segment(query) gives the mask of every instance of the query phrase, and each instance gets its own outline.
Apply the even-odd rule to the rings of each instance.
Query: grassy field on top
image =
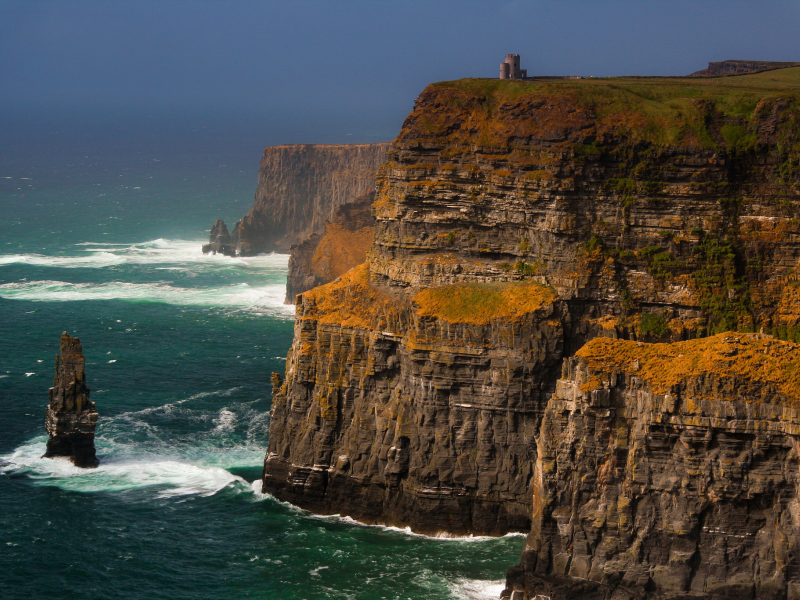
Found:
[[[769,114],[775,101],[786,100],[786,107],[797,112],[800,95],[800,66],[746,75],[711,78],[695,77],[631,77],[571,79],[547,79],[528,81],[489,79],[465,79],[432,84],[423,92],[422,99],[431,99],[439,108],[431,111],[431,104],[423,102],[412,114],[412,127],[399,138],[424,139],[447,137],[448,141],[493,146],[507,146],[509,139],[524,136],[535,137],[553,127],[581,129],[593,124],[600,139],[607,133],[634,143],[647,142],[660,146],[714,148],[725,146],[726,142],[718,131],[709,131],[710,122],[737,121],[743,126]],[[797,119],[793,119],[792,132],[797,128]]]
[[[721,99],[725,97],[745,95],[754,93],[762,97],[766,91],[783,96],[789,91],[792,96],[800,93],[800,66],[752,74],[718,77],[605,77],[574,79],[545,79],[528,81],[489,79],[465,79],[435,83],[431,87],[456,89],[472,94],[491,96],[499,100],[511,100],[522,97],[561,92],[585,95],[590,98],[609,90],[620,90],[644,99],[664,102],[672,99],[691,98]]]

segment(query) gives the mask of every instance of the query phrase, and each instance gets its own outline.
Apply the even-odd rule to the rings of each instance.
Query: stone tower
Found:
[[[527,77],[527,70],[522,70],[520,67],[520,54],[506,54],[504,62],[500,64],[500,79],[523,79]]]

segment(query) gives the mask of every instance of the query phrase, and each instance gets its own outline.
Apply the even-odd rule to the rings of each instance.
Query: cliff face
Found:
[[[526,82],[470,80],[430,85],[420,96],[379,173],[373,211],[378,225],[366,265],[298,297],[295,336],[284,381],[276,375],[269,449],[265,460],[264,489],[313,511],[345,513],[366,521],[411,525],[415,530],[490,533],[536,528],[541,521],[544,425],[564,360],[597,337],[670,342],[695,339],[733,329],[761,330],[789,340],[798,338],[797,279],[800,256],[800,69],[787,69],[718,82],[712,79],[636,79]],[[531,562],[528,554],[519,578],[560,576],[553,559]],[[644,565],[633,592],[657,589],[673,595]],[[565,494],[551,505],[553,515],[574,510]],[[607,435],[614,422],[598,423],[598,436]],[[520,596],[533,591],[510,580]],[[601,462],[585,471],[598,479]]]
[[[556,367],[561,353],[561,316],[550,289],[537,283],[485,289],[453,286],[437,290],[435,296],[419,295],[412,301],[369,283],[366,265],[360,266],[333,283],[299,295],[293,347],[288,356],[286,382],[275,381],[269,448],[265,463],[264,488],[280,498],[321,513],[342,512],[368,522],[406,523],[421,531],[502,533],[527,528],[530,518],[530,483],[535,449],[530,445],[543,404],[547,374]],[[492,314],[478,312],[484,303],[507,308]]]
[[[323,235],[314,233],[301,243],[291,246],[287,281],[286,304],[294,304],[296,295],[321,285],[327,284],[366,260],[366,255],[374,236],[374,221],[371,211],[371,206],[374,199],[374,192],[369,192],[354,200],[337,207],[331,220],[325,224],[325,231]]]
[[[98,415],[95,411],[95,404],[88,399],[90,391],[86,383],[84,368],[85,360],[82,354],[82,347],[79,339],[70,337],[65,331],[61,337],[60,354],[56,356],[54,383],[49,392],[50,401],[46,413],[46,430],[49,436],[45,458],[62,457],[68,458],[78,467],[96,467],[98,463],[94,442],[95,431]]]
[[[777,330],[785,324],[775,308],[786,288],[784,278],[796,276],[800,249],[798,154],[798,117],[796,104],[774,91],[738,90],[749,111],[741,116],[727,106],[737,99],[723,95],[703,79],[693,85],[627,82],[630,90],[612,90],[601,82],[497,85],[493,82],[440,84],[428,88],[407,120],[379,177],[375,213],[379,224],[369,266],[375,276],[397,286],[428,286],[461,281],[513,281],[537,275],[554,287],[574,315],[568,337],[574,350],[602,329],[626,337],[677,339],[743,327]],[[430,256],[451,256],[446,265],[431,265]],[[664,97],[660,103],[635,99],[635,95]]]
[[[237,251],[244,256],[251,256],[263,252],[287,252],[291,245],[300,243],[314,233],[322,235],[326,221],[331,220],[337,207],[360,196],[374,187],[376,170],[385,161],[389,143],[374,144],[328,145],[285,145],[266,148],[259,168],[259,179],[253,207],[237,225],[233,234],[237,239]]]
[[[519,566],[511,571],[505,597],[534,598],[544,595],[554,598],[722,598],[777,599],[795,598],[800,590],[800,572],[796,566],[800,553],[800,455],[800,346],[753,334],[721,334],[712,338],[674,344],[651,344],[595,339],[565,363],[563,373],[545,411],[537,444],[532,527]]]

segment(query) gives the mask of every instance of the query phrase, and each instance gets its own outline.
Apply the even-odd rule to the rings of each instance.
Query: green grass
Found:
[[[752,327],[751,302],[748,283],[745,277],[738,272],[736,265],[737,252],[735,247],[729,240],[712,237],[705,237],[695,250],[697,267],[692,274],[693,285],[698,295],[701,307],[708,316],[707,330],[711,335],[725,331],[748,329]]]
[[[475,141],[486,147],[507,147],[513,133],[503,112],[508,105],[545,101],[557,106],[574,107],[576,111],[564,111],[568,118],[579,119],[588,113],[600,132],[612,131],[633,143],[646,142],[657,146],[718,148],[722,142],[732,151],[745,151],[754,141],[753,134],[741,123],[722,134],[709,130],[708,116],[714,114],[749,122],[770,109],[770,102],[779,99],[794,99],[791,110],[797,110],[797,100],[800,96],[800,66],[741,76],[710,78],[665,77],[630,77],[524,81],[485,79],[467,79],[431,84],[422,95],[434,98],[447,109],[436,114],[423,108],[415,131],[426,136],[462,137],[461,142]],[[605,148],[594,144],[574,145],[575,156],[590,158],[600,155]],[[453,123],[470,122],[470,134],[461,136]],[[535,124],[519,118],[522,129],[515,125],[515,133],[525,135],[524,127],[535,128]]]
[[[643,336],[650,336],[659,338],[665,335],[669,331],[666,320],[663,316],[649,313],[643,313],[641,317],[640,332]]]

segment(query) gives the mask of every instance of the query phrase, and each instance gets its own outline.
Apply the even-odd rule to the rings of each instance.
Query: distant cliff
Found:
[[[261,164],[253,208],[239,222],[232,233],[239,254],[249,256],[272,251],[287,252],[292,245],[301,243],[312,234],[323,234],[327,220],[332,219],[336,208],[374,188],[375,176],[379,166],[385,162],[389,143],[372,144],[330,145],[284,145],[265,148]]]
[[[713,77],[729,75],[735,75],[759,72],[761,71],[796,66],[800,63],[794,62],[747,61],[739,60],[727,60],[718,62],[709,62],[707,68],[691,74],[692,77],[701,76],[706,76]]]
[[[286,304],[294,304],[296,295],[332,281],[366,260],[366,256],[373,239],[375,222],[371,213],[371,206],[374,199],[374,192],[370,192],[354,200],[337,207],[331,220],[326,223],[324,235],[314,233],[301,243],[291,246],[287,281]]]
[[[538,82],[465,80],[428,85],[392,145],[388,162],[379,170],[373,213],[378,223],[366,264],[298,297],[294,339],[284,375],[275,377],[268,452],[264,461],[263,490],[317,512],[345,514],[369,522],[402,524],[424,532],[531,533],[520,566],[508,578],[513,598],[794,598],[799,591],[798,549],[790,533],[800,497],[791,472],[796,443],[794,406],[787,384],[772,377],[781,351],[793,360],[800,339],[800,67],[718,81],[712,78],[546,80]],[[758,351],[752,354],[753,372],[739,373],[737,359],[721,360],[730,372],[692,370],[707,355],[681,343],[709,342],[708,355],[737,356],[726,336],[774,354],[760,373]],[[641,351],[617,366],[608,364],[609,377],[576,375],[603,372],[603,352],[582,355],[604,337]],[[691,357],[686,377],[662,392],[660,380],[639,376]],[[626,452],[625,442],[642,432],[678,453],[669,461],[640,439]],[[665,342],[669,359],[652,367],[646,354],[649,342]],[[753,476],[723,489],[708,478]],[[671,394],[678,399],[671,407],[650,395]],[[726,331],[765,332],[749,339]]]

